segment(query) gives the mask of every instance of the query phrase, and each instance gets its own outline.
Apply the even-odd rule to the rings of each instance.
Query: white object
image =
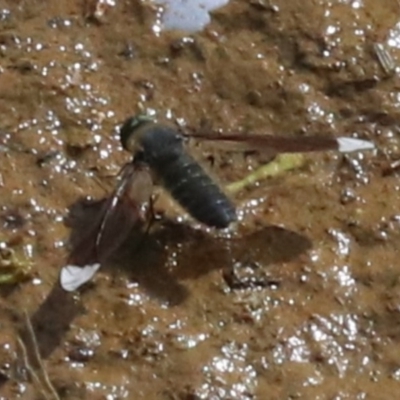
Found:
[[[68,265],[63,267],[60,274],[60,284],[63,289],[69,292],[73,291],[77,289],[85,283],[89,281],[94,275],[100,267],[100,262],[95,264],[87,265],[82,267],[74,265]]]
[[[154,0],[156,3],[164,5],[165,9],[162,19],[162,28],[167,30],[174,29],[190,32],[195,32],[204,28],[210,21],[210,17],[209,12],[221,7],[228,3],[228,0]]]
[[[337,139],[338,145],[338,150],[343,153],[350,152],[366,150],[371,150],[375,148],[375,144],[371,142],[366,140],[350,138],[348,137],[340,137]]]

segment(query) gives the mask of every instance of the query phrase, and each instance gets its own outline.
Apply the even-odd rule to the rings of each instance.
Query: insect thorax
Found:
[[[140,139],[140,147],[141,147],[144,159],[151,165],[159,162],[159,161],[179,156],[182,152],[183,148],[182,138],[180,134],[173,129],[168,127],[155,124],[150,124],[141,132]]]

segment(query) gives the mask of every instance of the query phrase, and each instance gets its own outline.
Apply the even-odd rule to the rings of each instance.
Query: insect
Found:
[[[157,123],[147,116],[140,115],[126,119],[120,130],[120,137],[123,147],[132,154],[133,158],[122,170],[119,183],[88,233],[88,239],[82,242],[85,249],[94,249],[93,255],[84,261],[76,262],[74,258],[61,271],[60,280],[61,286],[68,291],[73,291],[92,278],[100,266],[102,260],[116,250],[136,223],[146,221],[151,210],[152,186],[157,184],[164,188],[192,217],[205,225],[219,229],[227,228],[236,218],[236,210],[234,204],[203,168],[189,153],[185,147],[185,142],[189,139],[220,141],[240,144],[245,149],[278,153],[293,153],[335,150],[341,152],[349,152],[373,149],[375,145],[369,141],[344,137],[337,138],[325,137],[284,137],[252,134],[246,135],[207,133],[197,133],[189,134],[181,133],[172,127]],[[79,246],[75,252],[79,255]]]

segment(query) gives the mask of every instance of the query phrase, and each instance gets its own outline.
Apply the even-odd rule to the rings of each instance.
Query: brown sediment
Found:
[[[0,211],[1,241],[18,235],[31,267],[31,279],[16,286],[1,288],[0,371],[0,396],[5,399],[26,399],[41,395],[34,382],[14,370],[21,321],[14,317],[27,308],[49,378],[62,399],[126,398],[131,399],[272,399],[395,398],[400,379],[399,310],[400,270],[399,175],[396,169],[382,177],[382,165],[394,165],[400,156],[398,130],[398,79],[391,69],[399,63],[399,48],[388,44],[397,36],[400,11],[397,1],[257,1],[235,0],[214,13],[206,29],[189,37],[181,32],[162,32],[157,36],[152,29],[158,8],[146,1],[120,1],[106,9],[100,19],[89,15],[92,5],[60,0],[56,2],[2,1],[0,8]],[[147,239],[140,251],[131,251],[129,243],[79,294],[64,294],[57,285],[59,270],[67,258],[70,229],[64,222],[69,207],[81,197],[102,198],[111,192],[116,174],[129,157],[120,145],[116,127],[129,115],[153,109],[161,122],[171,119],[179,125],[224,131],[298,135],[355,136],[375,141],[379,151],[352,155],[322,154],[307,156],[305,166],[240,193],[234,199],[243,218],[233,239],[200,229],[189,221],[168,223]],[[225,184],[239,179],[268,159],[265,155],[224,152],[209,143],[189,148]],[[376,56],[376,44],[382,44],[390,60],[390,75]]]

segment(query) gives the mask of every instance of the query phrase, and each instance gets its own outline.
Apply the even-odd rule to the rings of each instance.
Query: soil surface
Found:
[[[31,322],[44,368],[60,399],[121,399],[172,400],[397,399],[400,386],[400,191],[398,161],[400,157],[399,106],[400,4],[393,0],[234,0],[212,13],[211,21],[200,33],[160,30],[163,9],[146,0],[88,1],[0,0],[0,217],[2,260],[0,310],[0,400],[50,398],[34,350],[25,310]],[[242,219],[224,235],[205,228],[178,213],[167,200],[156,205],[166,213],[160,228],[140,242],[135,231],[116,255],[86,286],[74,293],[63,292],[58,283],[59,272],[69,256],[69,238],[85,208],[83,199],[102,199],[112,192],[118,171],[132,157],[120,147],[118,128],[125,118],[142,111],[156,116],[159,121],[189,129],[298,135],[349,136],[373,140],[378,150],[345,156],[332,153],[307,156],[304,167],[240,192],[234,199]],[[190,144],[188,149],[224,184],[240,179],[269,158],[262,154],[227,152],[210,144]],[[79,229],[90,229],[88,219]]]

